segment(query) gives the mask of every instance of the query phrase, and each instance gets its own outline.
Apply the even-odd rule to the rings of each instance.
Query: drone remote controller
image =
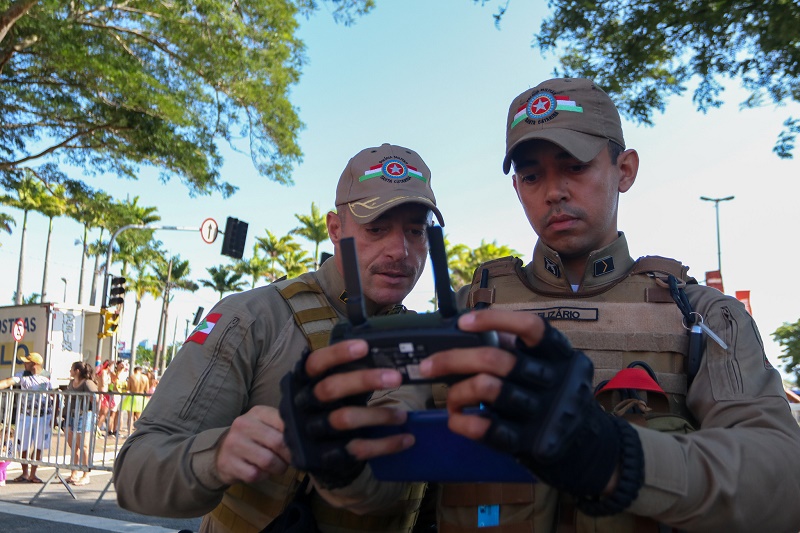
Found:
[[[367,318],[361,287],[355,244],[352,238],[341,239],[341,247],[346,290],[348,319],[338,323],[331,332],[330,344],[349,339],[363,339],[369,344],[369,354],[362,359],[335,368],[336,373],[368,368],[395,368],[403,375],[403,384],[438,383],[454,383],[465,376],[450,376],[433,379],[422,379],[419,374],[419,362],[436,352],[450,349],[483,346],[498,346],[497,332],[464,332],[457,327],[457,320],[462,313],[457,310],[455,294],[451,289],[442,229],[438,226],[428,226],[427,231],[439,310],[433,313],[392,315]]]

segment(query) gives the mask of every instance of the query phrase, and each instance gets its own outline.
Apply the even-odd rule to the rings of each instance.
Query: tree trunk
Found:
[[[80,305],[83,301],[83,288],[85,272],[85,265],[87,256],[88,248],[87,240],[88,236],[88,226],[84,224],[84,232],[82,244],[82,252],[80,272],[78,290],[78,296],[77,303]]]
[[[41,294],[40,298],[40,302],[44,303],[46,300],[47,280],[49,261],[49,255],[50,251],[52,234],[53,222],[53,217],[49,217],[49,222],[44,261],[43,274]]]
[[[27,220],[28,212],[26,209],[24,212],[21,235],[20,250],[17,285],[15,297],[15,305],[21,305],[23,297],[22,291],[24,266],[25,249],[27,226]]]
[[[132,328],[131,347],[130,367],[133,368],[136,366],[136,338],[138,318],[138,314],[141,306],[141,301],[138,297],[135,302],[136,304]]]
[[[4,13],[0,14],[0,42],[2,42],[8,32],[18,19],[25,15],[36,2],[36,0],[20,0],[11,4]]]
[[[96,305],[97,285],[99,275],[100,271],[100,256],[102,255],[102,251],[98,249],[98,252],[95,256],[95,263],[94,265],[92,281],[90,297],[90,305],[92,306]],[[102,238],[104,231],[102,227],[100,233],[99,241],[102,245]]]

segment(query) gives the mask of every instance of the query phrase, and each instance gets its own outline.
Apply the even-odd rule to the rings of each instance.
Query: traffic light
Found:
[[[237,259],[242,259],[248,227],[248,223],[244,222],[232,217],[228,217],[224,234],[221,253],[230,257]]]
[[[124,304],[124,298],[127,288],[125,284],[127,278],[112,276],[109,294],[109,300],[108,305],[110,307]]]
[[[101,309],[101,320],[103,320],[103,329],[102,333],[98,334],[98,338],[107,338],[113,336],[119,327],[120,316],[119,312],[111,311],[107,309]]]

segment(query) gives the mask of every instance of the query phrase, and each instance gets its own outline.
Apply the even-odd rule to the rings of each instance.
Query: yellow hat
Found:
[[[21,361],[26,362],[31,362],[35,364],[42,365],[43,363],[43,358],[39,353],[35,352],[30,352],[27,357],[23,355],[18,357]]]

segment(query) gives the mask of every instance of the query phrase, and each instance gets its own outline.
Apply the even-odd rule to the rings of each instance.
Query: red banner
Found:
[[[706,272],[706,285],[717,289],[721,292],[724,292],[721,271],[717,270],[718,271],[712,271]]]
[[[744,290],[740,291],[736,290],[735,295],[736,299],[743,303],[748,313],[752,315],[752,311],[750,301],[750,290]]]

